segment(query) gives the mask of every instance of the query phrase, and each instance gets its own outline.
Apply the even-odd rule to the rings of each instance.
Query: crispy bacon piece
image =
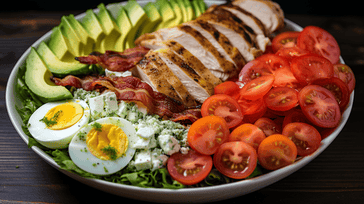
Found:
[[[98,52],[93,52],[87,56],[76,57],[75,59],[84,64],[97,64],[104,68],[109,70],[112,71],[120,71],[118,72],[126,71],[134,67],[136,63],[140,61],[149,50],[148,48],[142,46],[138,46],[136,47],[127,49],[122,52],[111,51],[107,51],[103,54]]]
[[[88,76],[81,79],[73,75],[69,75],[62,79],[54,77],[50,78],[55,84],[63,86],[71,86],[77,88],[82,88],[87,91],[96,90],[102,92],[106,90],[114,92],[118,99],[126,101],[133,102],[145,107],[150,114],[156,114],[166,119],[169,119],[176,122],[180,121],[184,123],[187,121],[191,123],[201,117],[200,109],[188,109],[181,103],[172,99],[161,93],[154,91],[150,85],[140,80],[139,78],[131,76],[125,77]]]

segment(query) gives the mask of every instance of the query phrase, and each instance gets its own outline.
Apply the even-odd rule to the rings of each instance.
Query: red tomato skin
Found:
[[[295,89],[287,87],[276,87],[272,89],[264,96],[264,100],[268,108],[272,110],[279,111],[287,111],[297,106],[298,104],[298,93]]]
[[[231,81],[227,81],[217,85],[214,89],[214,94],[225,94],[230,96],[234,96],[236,94],[240,91],[240,88],[235,82]]]
[[[276,55],[286,58],[290,63],[293,58],[301,56],[309,53],[309,52],[305,50],[298,47],[291,47],[287,48],[282,48],[275,53]]]
[[[283,32],[274,37],[272,41],[272,49],[274,53],[283,48],[295,47],[297,42],[297,38],[300,33],[301,32],[295,31],[285,31],[287,32]]]
[[[327,128],[331,128],[335,127],[340,123],[341,117],[341,113],[340,108],[333,94],[328,90],[318,85],[308,85],[303,88],[299,93],[299,103],[303,113],[310,122],[317,126]],[[322,111],[322,107],[323,108],[327,108],[324,111],[327,109],[330,109],[331,113],[319,113],[316,111]]]
[[[267,137],[274,134],[281,134],[282,132],[282,127],[279,125],[274,121],[268,118],[262,117],[258,119],[254,124],[255,125],[263,131],[266,137]]]
[[[333,78],[327,78],[315,80],[312,84],[319,85],[329,90],[335,97],[338,102],[340,109],[343,112],[346,108],[350,100],[350,94],[348,86],[340,79],[336,77],[331,77]]]
[[[292,123],[290,123],[286,125],[283,129],[282,134],[286,136],[296,144],[297,150],[297,154],[301,156],[307,156],[315,152],[320,146],[321,140],[321,136],[318,130],[314,127],[306,123],[296,122]]]
[[[302,30],[300,34],[297,38],[297,46],[310,52],[313,53],[320,55],[326,58],[333,64],[337,63],[339,61],[340,55],[340,49],[338,44],[334,37],[328,32],[325,30],[316,26],[307,26]]]
[[[257,163],[257,154],[254,148],[244,142],[238,141],[233,142],[228,142],[221,145],[216,153],[213,157],[213,163],[217,170],[226,176],[230,178],[237,179],[243,179],[249,176],[255,170]],[[236,161],[231,161],[231,158],[236,159]]]
[[[187,154],[183,154],[179,152],[172,155],[170,157],[167,162],[167,169],[172,178],[185,185],[191,185],[196,184],[200,182],[205,178],[207,177],[211,170],[213,165],[212,157],[211,156],[203,155],[198,153],[193,150],[189,150]],[[197,161],[199,165],[204,166],[198,170],[197,171],[196,175],[195,173],[191,175],[185,176],[183,172],[184,172],[185,169],[184,169],[175,162],[181,161],[182,165],[184,160],[188,161],[190,158],[191,162]]]
[[[258,147],[262,140],[266,137],[264,132],[255,125],[253,124],[247,123],[245,123],[241,125],[233,130],[229,136],[229,137],[228,141],[232,142],[233,141],[242,141],[248,144],[254,148],[256,151],[258,148]]]
[[[198,153],[206,155],[210,155],[214,154],[220,145],[227,141],[230,133],[226,121],[222,118],[218,116],[206,116],[199,119],[192,124],[189,129],[187,136],[187,140],[190,147]],[[210,131],[216,131],[214,132],[208,132]]]
[[[333,65],[330,61],[325,58],[315,54],[307,54],[302,56],[292,59],[291,66],[291,70],[294,76],[301,84],[306,85],[310,84],[315,80],[322,78],[330,78],[334,76],[334,69]]]
[[[259,77],[273,74],[271,70],[271,67],[265,63],[259,60],[255,59],[247,63],[242,69],[239,74],[239,81],[244,84],[248,83],[249,82],[254,79],[259,78]]]
[[[268,137],[262,141],[258,149],[258,160],[261,166],[266,169],[271,170],[275,170],[286,166],[292,164],[295,160],[297,156],[297,148],[295,144],[287,137],[281,134],[275,134]],[[279,160],[279,162],[276,161]]]
[[[266,75],[268,76],[263,76],[253,80],[246,84],[240,91],[240,96],[248,100],[256,100],[264,96],[271,88],[273,84],[274,80],[274,76],[272,75]]]
[[[344,64],[339,63],[334,65],[334,72],[335,72],[334,76],[339,78],[345,83],[346,83],[349,89],[349,91],[351,94],[355,87],[356,81],[354,74],[352,70],[349,66]]]
[[[234,98],[228,95],[224,94],[218,94],[211,96],[207,99],[204,102],[201,107],[201,113],[203,117],[211,115],[214,115],[219,116],[225,119],[229,128],[232,128],[240,124],[243,119],[243,113],[239,104]]]

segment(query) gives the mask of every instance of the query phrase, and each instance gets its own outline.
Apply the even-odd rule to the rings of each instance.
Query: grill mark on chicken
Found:
[[[259,27],[263,32],[265,36],[268,36],[268,33],[262,22],[255,16],[251,13],[244,9],[238,6],[231,4],[226,4],[221,8],[228,9],[233,9],[238,11],[250,17]]]
[[[239,18],[235,15],[229,11],[224,9],[220,6],[213,6],[208,9],[209,13],[211,13],[217,16],[218,17],[213,19],[217,19],[224,23],[225,22],[229,22],[229,25],[237,32],[241,33],[244,37],[252,46],[257,47],[257,44],[255,40],[256,36],[255,32],[248,26]]]
[[[180,29],[189,34],[193,36],[202,46],[206,48],[206,50],[209,50],[218,61],[220,65],[224,72],[230,75],[231,73],[235,72],[236,68],[234,64],[229,61],[224,57],[222,55],[211,43],[210,41],[209,41],[202,35],[197,31],[191,27],[186,25],[180,25],[179,28]]]
[[[173,99],[180,101],[188,107],[192,107],[197,105],[198,103],[195,99],[189,92],[185,86],[181,81],[161,58],[159,52],[154,52],[153,55],[154,62],[156,66],[159,69],[161,77],[165,79],[170,85],[168,88],[169,88],[171,92],[176,93],[173,97]]]
[[[216,86],[222,82],[221,80],[211,73],[211,71],[203,65],[199,59],[198,59],[187,50],[181,45],[178,43],[172,40],[166,42],[166,45],[183,59],[184,59],[184,62],[200,76],[211,83],[214,86]]]
[[[210,33],[221,46],[231,58],[235,63],[239,71],[246,63],[245,59],[244,58],[240,52],[239,53],[238,49],[233,46],[228,38],[217,30],[212,26],[210,24],[203,20],[195,20],[194,22],[201,27],[201,28]]]

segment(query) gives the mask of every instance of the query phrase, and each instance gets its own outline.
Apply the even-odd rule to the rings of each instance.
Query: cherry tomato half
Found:
[[[321,28],[314,26],[306,26],[301,32],[297,38],[297,46],[308,51],[312,53],[318,54],[326,58],[333,64],[337,63],[339,61],[340,53],[340,49],[338,44],[334,37],[328,32],[325,30]]]
[[[234,96],[234,95],[239,93],[240,89],[239,85],[232,81],[227,81],[215,86],[214,90],[214,94],[225,94],[230,96]]]
[[[200,153],[206,155],[211,155],[215,153],[218,147],[222,144],[227,140],[230,133],[226,121],[222,118],[218,116],[206,116],[201,118],[196,121],[191,125],[187,136],[188,142],[191,148]]]
[[[291,66],[291,70],[296,79],[301,83],[305,85],[309,84],[316,80],[320,78],[330,78],[334,76],[334,69],[333,65],[330,61],[325,58],[315,54],[307,54],[302,56],[292,59]]]
[[[212,157],[207,155],[203,155],[198,153],[193,150],[189,150],[187,154],[183,154],[179,152],[171,155],[168,160],[167,164],[167,168],[169,173],[173,179],[185,185],[192,185],[200,182],[207,177],[211,170],[213,164]]]
[[[298,105],[298,93],[295,89],[287,87],[275,87],[270,90],[264,97],[265,102],[268,108],[273,110],[280,111],[286,111],[291,109]]]
[[[254,124],[256,126],[264,132],[265,136],[267,136],[267,137],[274,134],[281,134],[282,130],[281,126],[276,123],[276,122],[271,119],[264,117],[262,117],[258,119]]]
[[[272,87],[272,85],[274,81],[274,76],[272,75],[266,75],[268,76],[263,76],[253,80],[246,84],[240,91],[240,96],[246,99],[251,100],[256,100],[263,97]]]
[[[283,129],[282,134],[286,136],[291,140],[293,141],[297,148],[297,154],[301,156],[306,156],[311,154],[316,151],[319,147],[321,142],[321,136],[317,129],[314,127],[306,123],[296,122],[292,123],[290,123],[286,125]]]
[[[225,94],[218,94],[211,96],[207,99],[206,99],[202,105],[201,109],[201,113],[203,117],[211,115],[214,115],[222,117],[227,123],[228,127],[231,128],[236,126],[241,123],[242,119],[243,121],[243,116],[242,111],[240,106],[236,100],[230,96]]]
[[[272,41],[272,48],[273,52],[276,52],[282,48],[296,47],[297,38],[300,33],[301,32],[293,31],[285,31],[287,32],[283,32],[274,37]]]
[[[309,121],[316,125],[320,127],[329,128],[336,127],[339,123],[341,118],[341,114],[339,106],[333,94],[329,90],[318,85],[308,85],[303,88],[299,93],[299,103],[303,113]]]
[[[248,177],[255,170],[257,163],[257,154],[254,148],[247,144],[243,142],[239,141],[233,142],[227,142],[220,146],[216,153],[213,157],[213,163],[217,170],[226,176],[235,179],[242,179]]]
[[[331,77],[333,78],[327,78],[315,80],[312,84],[319,85],[329,90],[335,97],[339,105],[341,111],[344,111],[346,108],[349,102],[350,98],[350,94],[348,86],[340,79],[335,77]]]
[[[334,72],[335,72],[334,76],[340,78],[343,82],[347,84],[350,93],[354,90],[356,81],[355,78],[354,74],[352,70],[348,65],[338,63],[340,64],[334,64]]]
[[[297,148],[295,144],[287,137],[283,135],[279,134],[274,134],[264,139],[259,146],[258,151],[258,158],[260,165],[266,169],[271,170],[275,170],[281,168],[290,164],[294,163],[297,156]]]
[[[255,125],[248,123],[244,123],[232,131],[229,137],[228,141],[242,141],[252,146],[253,148],[257,150],[259,145],[263,139],[267,138],[266,137],[263,131]]]

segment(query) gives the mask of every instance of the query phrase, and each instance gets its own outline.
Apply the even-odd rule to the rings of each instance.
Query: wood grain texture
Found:
[[[290,15],[286,17],[302,26],[311,25],[317,25],[327,30],[334,35],[340,45],[343,57],[346,62],[353,70],[356,76],[357,83],[355,92],[354,105],[349,120],[340,134],[326,150],[313,161],[298,171],[278,182],[250,194],[217,203],[242,203],[247,201],[251,203],[271,203],[275,201],[282,203],[351,203],[364,203],[364,150],[363,146],[364,140],[364,75],[362,69],[364,62],[364,17],[359,16],[341,17],[334,17],[299,15]],[[19,136],[11,124],[5,105],[5,89],[8,76],[16,62],[27,48],[59,22],[61,16],[76,12],[43,13],[41,12],[24,14],[22,18],[16,17],[0,18],[0,166],[0,203],[106,203],[131,201],[130,199],[122,198],[100,191],[73,180],[49,165],[30,149],[27,146]]]

